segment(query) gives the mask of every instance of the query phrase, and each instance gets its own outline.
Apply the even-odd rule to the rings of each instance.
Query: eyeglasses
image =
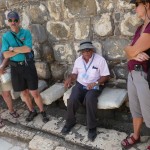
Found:
[[[138,7],[140,3],[143,3],[141,2],[137,2],[136,1],[135,6]]]
[[[17,19],[13,19],[15,20],[11,19],[8,19],[8,22],[13,22],[18,23],[20,21]]]

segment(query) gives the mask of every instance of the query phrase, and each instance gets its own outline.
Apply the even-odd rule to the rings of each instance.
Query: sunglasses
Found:
[[[84,49],[80,52],[84,53],[87,52],[91,52],[91,49]]]
[[[143,3],[141,2],[137,2],[136,1],[135,6],[138,7],[140,3]]]
[[[17,19],[13,19],[15,20],[11,19],[8,19],[8,22],[13,22],[18,23],[20,21]]]

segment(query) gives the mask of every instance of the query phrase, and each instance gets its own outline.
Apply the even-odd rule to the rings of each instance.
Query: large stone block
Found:
[[[65,65],[57,63],[58,62],[55,62],[51,64],[51,70],[52,76],[55,81],[62,80],[64,79],[64,75],[67,69],[67,67]]]
[[[89,36],[90,28],[90,19],[88,18],[84,19],[82,18],[81,20],[77,20],[77,22],[75,22],[75,38],[77,39],[81,39],[79,40],[87,38]]]
[[[58,40],[65,40],[69,38],[70,34],[70,27],[66,24],[63,22],[53,22],[49,21],[47,24],[47,30],[51,35],[52,36]]]
[[[43,60],[45,60],[45,61],[50,63],[54,61],[54,54],[52,46],[47,44],[43,44],[42,47],[42,52],[41,50]]]
[[[118,89],[110,88],[106,87],[106,89],[105,87],[101,94],[98,98],[98,102],[97,107],[99,109],[110,109],[119,108],[126,99],[127,97],[127,90],[123,89]],[[68,100],[72,90],[72,87],[64,93],[63,99],[66,106],[67,106],[67,100]]]
[[[120,25],[120,29],[122,34],[128,36],[133,36],[136,29],[140,22],[140,20],[137,16],[137,15],[134,14],[134,15],[129,12],[130,13],[128,13],[124,15],[124,19],[122,21]]]
[[[113,39],[108,38],[104,41],[103,45],[104,47],[103,54],[107,60],[111,62],[111,61],[115,62],[119,62],[119,64],[122,60],[126,60],[124,49],[125,46],[129,44],[129,41],[125,39],[121,38],[120,39],[118,38],[111,38]]]
[[[64,0],[64,4],[66,8],[72,15],[81,16],[89,16],[87,17],[91,16],[96,15],[97,11],[97,6],[95,0]]]
[[[54,85],[50,87],[46,90],[41,93],[41,98],[42,96],[43,102],[44,104],[49,105],[53,102],[57,100],[62,97],[65,91],[64,85],[61,83],[58,83],[54,84]]]
[[[99,13],[99,14],[103,12],[109,11],[109,12],[114,10],[115,4],[114,6],[114,1],[110,0],[101,1],[97,0],[96,0],[97,8],[97,13]]]
[[[0,9],[2,9],[6,8],[6,0],[0,0]]]
[[[100,36],[103,36],[110,35],[112,32],[111,17],[109,16],[112,14],[108,13],[104,13],[106,14],[102,14],[101,18],[97,17],[94,19],[94,23],[93,24],[95,33]]]
[[[26,12],[29,17],[31,21],[31,23],[36,24],[42,24],[47,21],[47,15],[45,11],[46,11],[46,9],[44,5],[41,6],[40,4],[40,6],[36,5],[31,5],[30,9],[29,6],[27,10],[26,8]]]
[[[129,1],[122,0],[118,0],[117,5],[118,8],[121,9],[133,9],[134,7],[133,6],[135,5],[131,5],[129,2]]]
[[[62,15],[63,15],[62,6],[61,8],[62,4],[62,1],[59,1],[59,2],[55,0],[50,0],[52,1],[48,1],[48,9],[50,13],[49,12],[50,17],[58,21],[59,21]]]
[[[47,63],[45,62],[36,62],[35,64],[37,71],[38,77],[41,79],[49,79],[51,76],[49,68]]]
[[[33,42],[43,43],[44,42],[47,40],[47,37],[45,29],[42,25],[38,24],[32,24],[30,29],[31,29],[32,36],[33,38]]]
[[[69,62],[67,63],[72,64],[74,62],[75,58],[72,47],[71,47],[70,43],[68,44],[55,43],[53,47],[54,51],[54,55],[55,59],[59,62]]]

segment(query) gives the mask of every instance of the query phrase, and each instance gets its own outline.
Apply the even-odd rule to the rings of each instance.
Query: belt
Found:
[[[136,65],[128,66],[129,71],[131,72],[133,70],[138,71],[142,71],[147,72],[147,66],[145,66],[141,64],[134,64]]]
[[[34,61],[17,61],[19,62],[15,61],[10,61],[10,65],[15,67],[20,66],[27,66],[32,63],[34,63]]]

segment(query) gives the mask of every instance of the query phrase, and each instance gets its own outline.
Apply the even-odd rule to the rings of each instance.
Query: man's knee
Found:
[[[11,96],[10,91],[2,91],[2,94],[3,98],[10,98]]]
[[[34,99],[37,99],[41,97],[39,91],[37,90],[33,90],[35,91],[30,91],[30,92]]]
[[[96,105],[98,100],[96,94],[95,94],[91,91],[87,92],[87,93],[85,97],[86,105],[91,105],[95,104]]]

